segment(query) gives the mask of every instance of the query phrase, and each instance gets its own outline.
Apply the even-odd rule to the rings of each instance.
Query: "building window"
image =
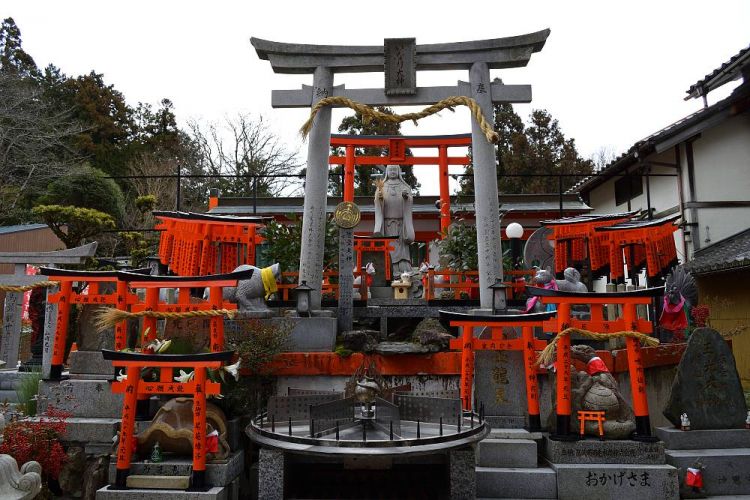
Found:
[[[615,181],[615,197],[616,205],[624,204],[643,193],[643,183],[641,174],[628,174]]]

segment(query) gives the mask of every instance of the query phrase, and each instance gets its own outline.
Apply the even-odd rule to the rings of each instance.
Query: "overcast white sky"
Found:
[[[516,106],[525,120],[532,108],[546,108],[558,119],[565,134],[575,138],[580,152],[588,157],[604,146],[619,155],[635,141],[700,108],[700,100],[682,101],[687,88],[750,43],[750,1],[653,1],[603,2],[517,1],[430,2],[416,1],[311,1],[231,2],[130,0],[126,2],[3,0],[0,4],[0,17],[12,16],[22,31],[24,47],[42,67],[51,62],[73,77],[94,69],[124,94],[131,104],[172,99],[180,122],[192,118],[215,120],[238,111],[264,114],[280,137],[304,159],[306,146],[296,133],[308,114],[303,110],[273,110],[270,106],[271,89],[292,89],[311,82],[311,75],[274,75],[268,62],[259,60],[249,42],[251,36],[286,42],[373,45],[388,37],[416,37],[418,44],[459,41],[511,36],[548,28],[552,31],[542,52],[533,55],[527,68],[492,71],[506,83],[532,84],[533,104]],[[404,134],[463,133],[471,131],[468,112],[459,110],[423,120],[418,128],[404,124]],[[464,72],[431,72],[418,74],[418,85],[450,85],[469,76]],[[380,74],[337,75],[335,84],[345,83],[349,87],[382,87],[384,77]],[[422,184],[422,194],[437,194],[436,176],[430,167],[419,167],[416,172]],[[336,110],[332,122],[337,125],[346,112]],[[712,103],[727,91],[709,96]]]

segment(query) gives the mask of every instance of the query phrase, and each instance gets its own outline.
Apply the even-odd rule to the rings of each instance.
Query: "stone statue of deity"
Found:
[[[412,188],[403,178],[401,168],[397,165],[387,165],[384,179],[377,182],[377,187],[374,200],[375,210],[375,222],[373,234],[399,238],[391,243],[394,248],[390,253],[392,271],[391,275],[396,279],[404,272],[412,272],[410,245],[415,240],[415,234],[412,216],[412,207],[413,201]]]

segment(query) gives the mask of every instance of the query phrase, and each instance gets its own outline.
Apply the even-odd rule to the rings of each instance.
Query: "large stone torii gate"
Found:
[[[250,38],[259,58],[269,61],[275,73],[313,74],[313,87],[303,85],[301,90],[272,90],[272,108],[311,107],[325,97],[342,96],[370,106],[430,105],[450,96],[469,96],[478,103],[488,121],[493,118],[493,104],[531,102],[531,85],[505,85],[500,80],[490,81],[490,69],[522,67],[527,65],[532,54],[542,49],[551,30],[547,29],[519,36],[465,42],[417,45],[414,38],[385,40],[383,46],[337,46],[282,43]],[[492,308],[492,296],[489,286],[503,277],[495,151],[493,145],[488,142],[476,121],[472,119],[472,154],[473,158],[481,309]],[[303,216],[303,225],[299,280],[311,284],[322,283],[325,216],[328,179],[328,162],[331,131],[331,107],[325,107],[319,111],[309,135]],[[356,72],[385,72],[385,89],[345,89],[344,85],[333,86],[333,73],[352,73]],[[469,70],[469,82],[459,81],[456,86],[421,87],[416,86],[416,71],[421,70],[459,70]],[[318,288],[311,297],[311,309],[320,310],[321,294]]]

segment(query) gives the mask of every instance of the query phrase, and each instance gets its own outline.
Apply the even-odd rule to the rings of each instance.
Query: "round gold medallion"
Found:
[[[360,210],[357,205],[352,202],[345,201],[338,204],[334,212],[334,221],[338,227],[347,229],[356,227],[355,226],[360,222],[361,216]]]

